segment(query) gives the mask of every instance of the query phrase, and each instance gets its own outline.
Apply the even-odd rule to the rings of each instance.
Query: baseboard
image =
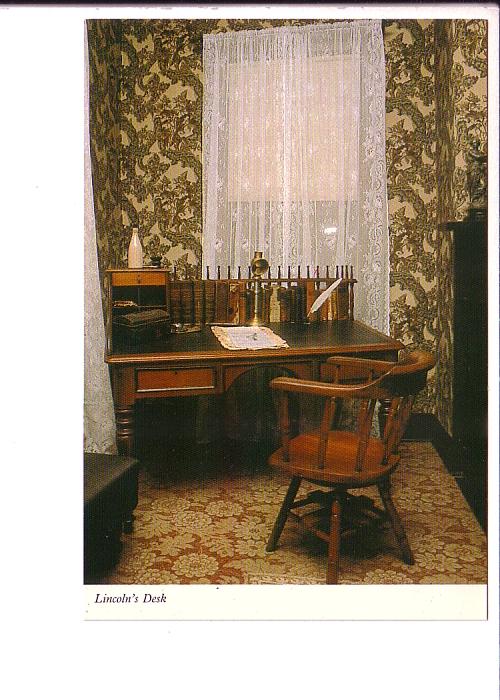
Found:
[[[403,440],[408,441],[430,441],[438,453],[447,470],[454,478],[484,531],[487,532],[487,460],[462,446],[448,434],[436,417],[430,414],[414,413],[411,417],[404,435]]]

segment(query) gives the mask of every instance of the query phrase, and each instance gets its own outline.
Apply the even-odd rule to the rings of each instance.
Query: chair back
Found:
[[[434,356],[424,351],[416,350],[405,356],[397,363],[390,363],[383,361],[359,360],[351,358],[330,358],[328,362],[333,366],[335,382],[352,384],[353,393],[351,397],[361,399],[357,425],[360,441],[360,446],[356,463],[356,471],[362,470],[377,401],[390,401],[389,409],[382,437],[384,445],[384,461],[397,452],[408,422],[416,396],[426,387],[428,373],[435,365]]]
[[[302,394],[326,397],[325,406],[319,430],[319,441],[312,439],[310,444],[317,444],[316,467],[322,470],[325,466],[330,443],[335,437],[346,439],[346,432],[331,429],[338,413],[339,401],[360,399],[360,406],[357,417],[355,472],[362,472],[368,448],[374,443],[371,434],[374,414],[378,400],[390,405],[382,436],[383,448],[383,462],[387,462],[392,455],[396,454],[410,415],[416,395],[425,387],[428,373],[435,363],[432,355],[422,351],[413,351],[396,363],[386,361],[337,356],[327,359],[332,371],[332,380],[321,382],[279,377],[271,381],[271,387],[279,392],[280,426],[283,461],[289,461],[291,441],[296,433],[291,426],[288,402],[289,394]]]

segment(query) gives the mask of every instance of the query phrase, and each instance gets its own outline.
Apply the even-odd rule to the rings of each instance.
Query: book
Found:
[[[198,279],[193,281],[194,303],[194,323],[198,324],[200,323],[204,323],[205,319],[205,285],[204,280]]]
[[[177,280],[172,280],[170,283],[170,303],[171,323],[182,323],[181,304],[181,297],[180,282]]]
[[[228,282],[217,280],[215,284],[215,322],[227,322],[228,310],[228,292],[229,294]]]
[[[210,323],[214,321],[215,309],[215,288],[216,282],[213,280],[205,280],[205,322]]]
[[[280,287],[272,286],[271,290],[269,318],[271,322],[276,322],[280,321],[280,312],[281,308],[278,296]]]
[[[290,319],[290,308],[289,310],[290,298],[288,292],[289,290],[285,287],[280,286],[277,291],[278,300],[280,307],[280,322],[288,322]]]
[[[337,290],[334,290],[330,297],[330,306],[331,316],[332,320],[338,320],[339,316],[338,315],[338,303]]]
[[[237,316],[239,303],[239,293],[240,291],[238,283],[230,282],[228,286],[229,287],[228,298],[227,321],[230,322],[234,322]]]
[[[194,323],[194,295],[193,282],[190,280],[184,280],[179,282],[180,288],[180,295],[181,315],[182,323],[190,324]]]
[[[296,287],[296,297],[295,301],[296,307],[295,315],[297,323],[304,322],[306,318],[306,310],[307,294],[306,289],[303,283],[299,282]]]
[[[289,296],[290,322],[297,322],[297,286],[291,286],[288,291]]]
[[[339,285],[337,289],[337,295],[338,317],[340,319],[345,319],[349,318],[349,293],[348,284],[346,280],[341,280],[342,284]]]
[[[246,287],[246,282],[239,282],[238,285],[239,294],[238,303],[238,324],[244,324],[247,320],[249,316],[248,303],[248,291]]]
[[[319,315],[311,310],[319,294],[316,288],[316,281],[313,279],[306,279],[306,304],[307,312],[306,317],[310,317],[314,321],[319,320]]]

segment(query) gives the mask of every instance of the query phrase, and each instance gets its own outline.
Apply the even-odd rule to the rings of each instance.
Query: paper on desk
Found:
[[[311,306],[311,308],[308,313],[309,315],[317,311],[322,305],[331,295],[335,289],[339,286],[342,281],[342,277],[334,282],[325,290],[321,293]]]
[[[225,326],[212,326],[212,331],[224,348],[235,350],[242,349],[267,349],[287,347],[289,346],[281,337],[277,335],[269,328],[257,326],[256,327],[240,326],[229,327]]]

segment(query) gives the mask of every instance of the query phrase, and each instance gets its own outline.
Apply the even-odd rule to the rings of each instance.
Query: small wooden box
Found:
[[[165,311],[161,309],[151,309],[143,311],[122,314],[117,316],[113,320],[113,330],[116,338],[123,342],[135,344],[165,337],[170,334],[170,315]]]

